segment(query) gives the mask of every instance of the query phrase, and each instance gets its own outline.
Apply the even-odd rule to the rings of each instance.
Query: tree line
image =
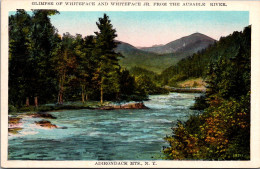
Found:
[[[114,40],[117,36],[116,31],[109,18],[105,13],[96,23],[98,30],[94,35],[83,37],[79,34],[73,35],[66,33],[61,36],[56,28],[51,24],[50,16],[60,13],[56,10],[32,10],[32,14],[28,14],[25,10],[19,9],[15,14],[9,16],[9,105],[20,106],[33,104],[56,103],[61,104],[65,101],[71,101],[80,100],[84,103],[88,100],[100,100],[101,104],[106,100],[142,100],[147,99],[149,92],[144,85],[149,83],[154,84],[151,81],[145,82],[140,78],[130,75],[129,71],[123,68],[119,64],[119,59],[123,57],[120,53],[116,53],[114,49],[118,46],[118,42]]]
[[[241,36],[247,36],[243,34],[241,34],[241,32],[236,31],[231,34],[225,37],[221,37],[220,40],[211,45],[210,45],[206,48],[188,57],[183,59],[176,64],[164,70],[158,77],[161,84],[164,85],[174,86],[178,83],[177,82],[185,80],[189,78],[196,78],[201,77],[205,78],[207,76],[208,66],[211,64],[215,63],[216,61],[220,56],[225,57],[230,57],[237,53],[241,45],[245,45],[240,41],[244,38]]]

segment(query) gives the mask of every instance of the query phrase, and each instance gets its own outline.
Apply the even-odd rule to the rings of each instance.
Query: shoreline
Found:
[[[169,92],[184,93],[204,93],[206,92],[206,88],[178,88],[167,86],[163,87],[169,91]]]
[[[146,108],[142,101],[137,101],[123,102],[123,101],[119,104],[115,102],[107,102],[102,105],[100,105],[100,102],[96,103],[93,101],[89,101],[89,102],[82,104],[84,103],[79,103],[83,105],[79,105],[72,104],[56,105],[39,105],[38,107],[32,106],[26,106],[19,108],[15,111],[11,111],[7,113],[10,115],[17,115],[22,114],[24,113],[28,115],[35,114],[42,114],[55,111],[74,110],[88,109],[91,110],[106,110],[106,108],[121,109],[141,109]]]
[[[24,113],[29,115],[32,114],[38,114],[51,112],[55,111],[74,110],[88,109],[89,110],[102,110],[123,109],[147,109],[147,108],[143,103],[143,101],[145,101],[150,100],[148,99],[146,100],[140,101],[127,101],[127,102],[123,100],[119,102],[119,104],[116,102],[108,101],[101,105],[100,102],[96,101],[89,101],[85,103],[78,102],[66,103],[62,105],[54,104],[50,104],[40,105],[37,107],[30,105],[32,106],[25,106],[20,108],[16,108],[16,109],[17,110],[8,112],[9,115],[15,115],[24,114]],[[205,93],[207,89],[203,88],[176,88],[167,86],[163,87],[169,91],[167,95],[174,92],[175,93]],[[138,104],[142,104],[143,105],[138,105]],[[155,95],[159,95],[161,94],[157,94]]]

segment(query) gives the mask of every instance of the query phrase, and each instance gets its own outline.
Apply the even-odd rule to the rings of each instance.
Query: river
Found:
[[[9,160],[157,160],[163,158],[162,147],[168,145],[163,138],[167,135],[172,135],[171,127],[177,124],[177,120],[186,121],[191,114],[197,113],[188,108],[194,104],[194,98],[200,95],[192,93],[171,93],[168,95],[154,95],[149,97],[150,101],[145,101],[144,104],[151,109],[136,110],[91,110],[87,109],[79,110],[69,110],[63,111],[49,112],[58,119],[51,119],[50,122],[65,129],[47,129],[36,126],[34,122],[42,119],[38,118],[32,118],[26,117],[22,119],[22,125],[23,129],[20,134],[9,136],[8,151],[8,156]]]

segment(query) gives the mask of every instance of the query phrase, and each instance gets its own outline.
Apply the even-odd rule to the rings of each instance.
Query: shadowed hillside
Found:
[[[198,33],[194,33],[194,34],[187,36],[177,40],[171,42],[165,45],[154,46],[149,48],[141,48],[139,49],[127,43],[123,42],[118,42],[120,43],[116,49],[116,52],[119,52],[125,57],[119,61],[122,66],[130,69],[136,66],[158,73],[161,73],[165,69],[175,64],[182,59],[193,54],[202,49],[204,49],[214,42],[215,40],[205,35]]]

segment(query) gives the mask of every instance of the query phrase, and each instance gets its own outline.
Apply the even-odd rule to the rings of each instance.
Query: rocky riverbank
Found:
[[[14,116],[9,116],[8,119],[8,134],[11,135],[15,135],[20,133],[23,129],[23,118],[39,118],[43,120],[33,122],[38,126],[45,128],[50,128],[48,129],[55,128],[61,128],[63,127],[59,127],[54,124],[53,124],[49,121],[44,119],[55,119],[57,118],[48,113],[44,112],[39,112],[37,113],[24,113]]]
[[[150,109],[144,105],[145,104],[141,102],[139,103],[130,103],[119,105],[114,105],[104,106],[100,108],[97,109],[103,110],[107,110],[122,109]]]
[[[206,88],[178,88],[166,86],[164,88],[171,92],[182,93],[204,93],[206,92]]]

